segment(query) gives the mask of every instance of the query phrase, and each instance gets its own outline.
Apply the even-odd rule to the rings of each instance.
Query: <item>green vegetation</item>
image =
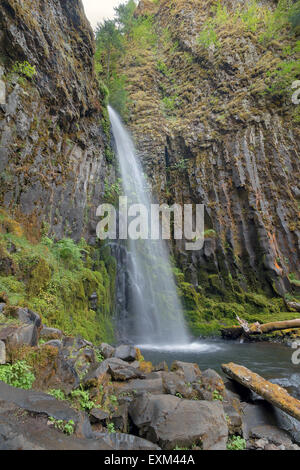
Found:
[[[21,74],[22,75],[29,79],[33,78],[37,73],[35,66],[33,66],[27,61],[25,61],[21,63],[20,62],[16,62],[13,67],[12,70],[13,73]]]
[[[49,417],[49,421],[55,428],[68,435],[72,435],[74,433],[75,429],[75,424],[73,420],[66,421],[62,420],[58,420],[52,417]]]
[[[227,450],[245,450],[246,448],[246,443],[245,439],[240,436],[232,436],[229,440],[227,446]]]
[[[297,278],[295,273],[290,273],[289,275],[289,279],[291,283],[292,284],[296,286],[300,286],[300,280]]]
[[[35,380],[35,376],[32,372],[31,368],[26,361],[18,361],[11,365],[6,365],[0,366],[0,380],[14,387],[18,388],[27,389],[31,389],[33,384]]]
[[[104,182],[104,191],[105,189],[104,197],[105,201],[114,205],[117,201],[122,192],[122,179],[118,178],[116,182],[111,184],[106,180]]]
[[[32,243],[25,235],[21,226],[2,211],[0,217],[0,292],[6,293],[10,305],[16,305],[28,307],[40,314],[44,324],[61,329],[68,334],[74,335],[78,334],[95,343],[102,341],[113,342],[113,334],[112,316],[114,309],[114,286],[116,270],[116,261],[110,254],[110,249],[104,246],[92,247],[87,245],[83,239],[77,244],[70,239],[64,239],[57,242],[44,235],[39,243]],[[93,292],[97,294],[98,301],[96,310],[92,310],[89,299]]]
[[[283,298],[267,297],[264,293],[246,292],[242,291],[237,281],[228,276],[215,274],[199,273],[199,285],[197,289],[191,284],[185,281],[185,276],[179,269],[173,268],[178,288],[178,292],[184,308],[184,313],[186,321],[192,333],[197,336],[201,336],[220,335],[222,327],[237,325],[236,314],[250,323],[255,322],[266,323],[270,321],[276,321],[294,319],[298,317],[297,312],[287,312]]]
[[[222,395],[218,390],[214,390],[213,393],[213,400],[215,401],[219,401],[223,402],[224,399]]]
[[[61,400],[62,401],[66,400],[66,397],[63,391],[59,389],[49,389],[47,393],[52,396],[56,398],[57,400]]]
[[[258,38],[261,43],[267,43],[276,39],[280,39],[287,29],[296,29],[299,25],[300,9],[298,1],[296,5],[289,0],[280,0],[274,10],[271,10],[266,6],[260,4],[254,0],[236,9],[234,15],[230,14],[226,6],[219,2],[211,8],[211,18],[206,20],[199,35],[198,40],[199,44],[207,48],[212,45],[221,48],[224,31],[230,31],[230,27],[233,29],[238,27],[242,31],[249,31],[253,33],[258,32]]]
[[[109,433],[114,433],[116,432],[114,423],[110,422],[112,423],[108,423],[107,425],[107,429]]]
[[[78,389],[71,392],[70,395],[71,400],[76,404],[83,410],[89,411],[93,408],[97,407],[97,406],[90,398],[89,392],[85,390],[82,387]]]
[[[127,117],[127,110],[129,102],[126,89],[127,79],[126,75],[118,73],[118,65],[127,50],[134,47],[138,44],[142,48],[146,49],[154,45],[156,41],[156,36],[153,26],[153,18],[150,16],[135,18],[134,13],[136,5],[134,0],[129,0],[115,9],[115,20],[105,20],[97,25],[96,34],[96,69],[102,89],[105,86],[109,93],[109,102],[122,116],[125,120]]]

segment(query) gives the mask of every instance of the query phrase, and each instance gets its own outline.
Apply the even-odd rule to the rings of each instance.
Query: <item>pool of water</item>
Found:
[[[222,374],[221,365],[224,363],[234,362],[244,366],[264,377],[265,379],[273,381],[289,389],[290,393],[300,399],[300,365],[296,365],[292,363],[292,355],[294,350],[284,345],[266,342],[242,343],[236,341],[212,340],[204,340],[185,346],[165,346],[139,345],[145,360],[148,360],[155,364],[165,361],[170,366],[174,360],[197,363],[201,370],[211,368]]]

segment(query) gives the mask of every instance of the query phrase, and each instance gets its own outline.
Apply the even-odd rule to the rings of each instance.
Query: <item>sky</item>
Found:
[[[123,0],[82,0],[83,2],[87,18],[88,18],[91,24],[93,29],[95,29],[98,22],[99,22],[105,18],[112,18],[114,15],[114,7],[118,6]]]

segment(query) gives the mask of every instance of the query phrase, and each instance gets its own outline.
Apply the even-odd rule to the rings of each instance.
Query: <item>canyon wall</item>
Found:
[[[80,0],[43,0],[39,1],[3,0],[0,6],[0,74],[6,88],[6,103],[0,106],[0,179],[0,204],[5,210],[9,210],[15,219],[23,223],[31,237],[38,238],[41,228],[58,239],[68,235],[77,241],[83,236],[90,241],[95,241],[95,212],[103,197],[105,180],[110,181],[114,178],[114,170],[107,157],[109,146],[109,128],[103,96],[99,94],[94,68],[94,39],[92,30],[87,20]],[[30,74],[31,67],[35,67],[36,74]],[[27,71],[20,68],[27,64]]]
[[[282,295],[296,287],[291,285],[290,279],[299,278],[300,234],[299,210],[300,206],[299,170],[299,108],[292,101],[290,92],[293,76],[280,72],[283,61],[294,67],[299,55],[295,36],[285,24],[279,32],[273,24],[274,32],[259,19],[253,23],[260,11],[262,16],[274,11],[276,4],[272,1],[257,4],[255,11],[237,14],[241,2],[229,1],[220,3],[209,0],[160,0],[159,2],[141,1],[134,15],[152,30],[147,41],[133,40],[122,63],[121,72],[126,75],[129,109],[129,125],[133,133],[147,173],[154,184],[154,190],[161,202],[194,203],[205,203],[205,244],[200,252],[186,253],[178,242],[175,255],[187,279],[194,285],[214,293],[219,289],[250,290]],[[241,6],[245,8],[252,3],[246,2]]]

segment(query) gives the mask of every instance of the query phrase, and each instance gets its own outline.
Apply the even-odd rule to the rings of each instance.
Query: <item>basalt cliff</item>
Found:
[[[260,296],[250,297],[252,291],[270,297],[296,295],[299,285],[300,228],[299,223],[299,106],[292,101],[293,83],[299,76],[299,42],[296,34],[280,19],[284,16],[282,3],[268,2],[259,3],[227,1],[182,0],[152,2],[142,0],[134,14],[140,26],[133,27],[126,52],[117,69],[123,75],[126,86],[129,111],[126,118],[132,131],[147,174],[160,201],[170,203],[196,203],[205,205],[205,244],[200,252],[186,252],[181,242],[175,243],[175,256],[187,282],[193,285],[197,292],[186,292],[188,308],[194,308],[197,298],[202,304],[205,296],[227,302],[256,304],[257,310],[262,311],[266,306]],[[204,307],[206,319],[214,317],[212,303]],[[143,40],[139,28],[144,28]]]

